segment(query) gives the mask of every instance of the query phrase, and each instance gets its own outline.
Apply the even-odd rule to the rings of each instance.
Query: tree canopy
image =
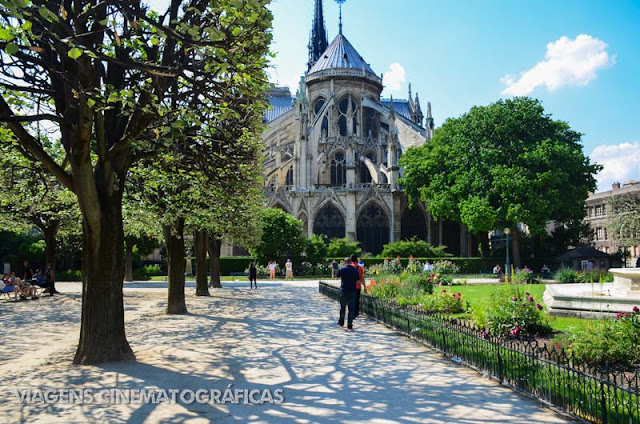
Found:
[[[619,246],[626,248],[640,245],[640,191],[635,192],[621,193],[612,196],[607,203],[608,215],[608,234],[615,242]]]
[[[251,249],[252,254],[257,257],[260,264],[270,260],[276,260],[285,256],[299,256],[304,252],[306,245],[306,240],[302,233],[302,222],[289,214],[277,208],[266,208],[261,211],[260,218],[260,225],[262,229],[262,235],[257,245]]]
[[[542,232],[547,221],[567,222],[584,217],[584,202],[596,185],[595,175],[602,167],[592,163],[583,153],[580,133],[572,130],[566,122],[553,120],[538,100],[522,97],[497,101],[487,106],[476,106],[459,118],[449,119],[435,133],[431,142],[417,148],[409,149],[401,158],[404,174],[401,182],[411,199],[423,199],[432,215],[464,223],[473,232],[485,232],[504,226],[515,228],[517,223],[525,223],[532,233]]]

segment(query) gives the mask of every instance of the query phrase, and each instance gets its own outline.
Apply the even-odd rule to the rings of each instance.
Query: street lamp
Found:
[[[503,231],[506,237],[506,267],[505,274],[507,277],[507,282],[509,282],[509,278],[511,275],[510,267],[509,248],[509,235],[511,231],[508,227],[503,230]]]

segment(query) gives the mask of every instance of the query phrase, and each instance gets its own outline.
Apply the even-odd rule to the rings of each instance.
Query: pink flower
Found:
[[[518,300],[517,296],[513,296],[512,300],[514,301],[518,301]]]
[[[536,304],[536,308],[540,310],[544,310],[543,309],[542,305],[538,304]]]
[[[444,290],[443,288],[442,293],[446,293],[447,292],[445,288]]]
[[[640,312],[640,308],[638,306],[634,306],[633,311],[633,312],[637,313]]]
[[[530,293],[529,292],[525,292],[525,296],[530,296]]]
[[[530,302],[534,302],[534,298],[531,296],[530,295],[528,299]]]

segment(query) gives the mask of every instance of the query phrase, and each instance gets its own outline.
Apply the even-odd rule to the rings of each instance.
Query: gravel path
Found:
[[[58,287],[65,295],[18,303],[0,302],[4,325],[0,350],[0,386],[7,389],[0,407],[0,422],[5,423],[403,423],[553,423],[569,422],[550,411],[406,338],[369,319],[356,319],[354,334],[336,327],[337,304],[317,293],[317,282],[295,282],[288,284],[260,284],[260,289],[251,291],[246,283],[227,283],[224,289],[213,290],[211,298],[196,298],[192,286],[187,289],[189,315],[167,317],[163,312],[166,301],[166,285],[162,283],[125,284],[127,336],[138,358],[137,362],[78,367],[70,364],[78,337],[80,308],[80,284],[62,283]],[[108,389],[159,389],[225,391],[231,383],[233,389],[275,393],[278,388],[284,393],[284,403],[197,403],[179,402],[101,404],[97,403],[21,403],[13,393],[13,389],[86,389],[95,393]]]

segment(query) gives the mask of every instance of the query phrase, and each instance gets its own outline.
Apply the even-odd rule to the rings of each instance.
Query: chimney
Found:
[[[621,188],[621,184],[618,182],[614,182],[612,185],[612,190],[619,190]]]

